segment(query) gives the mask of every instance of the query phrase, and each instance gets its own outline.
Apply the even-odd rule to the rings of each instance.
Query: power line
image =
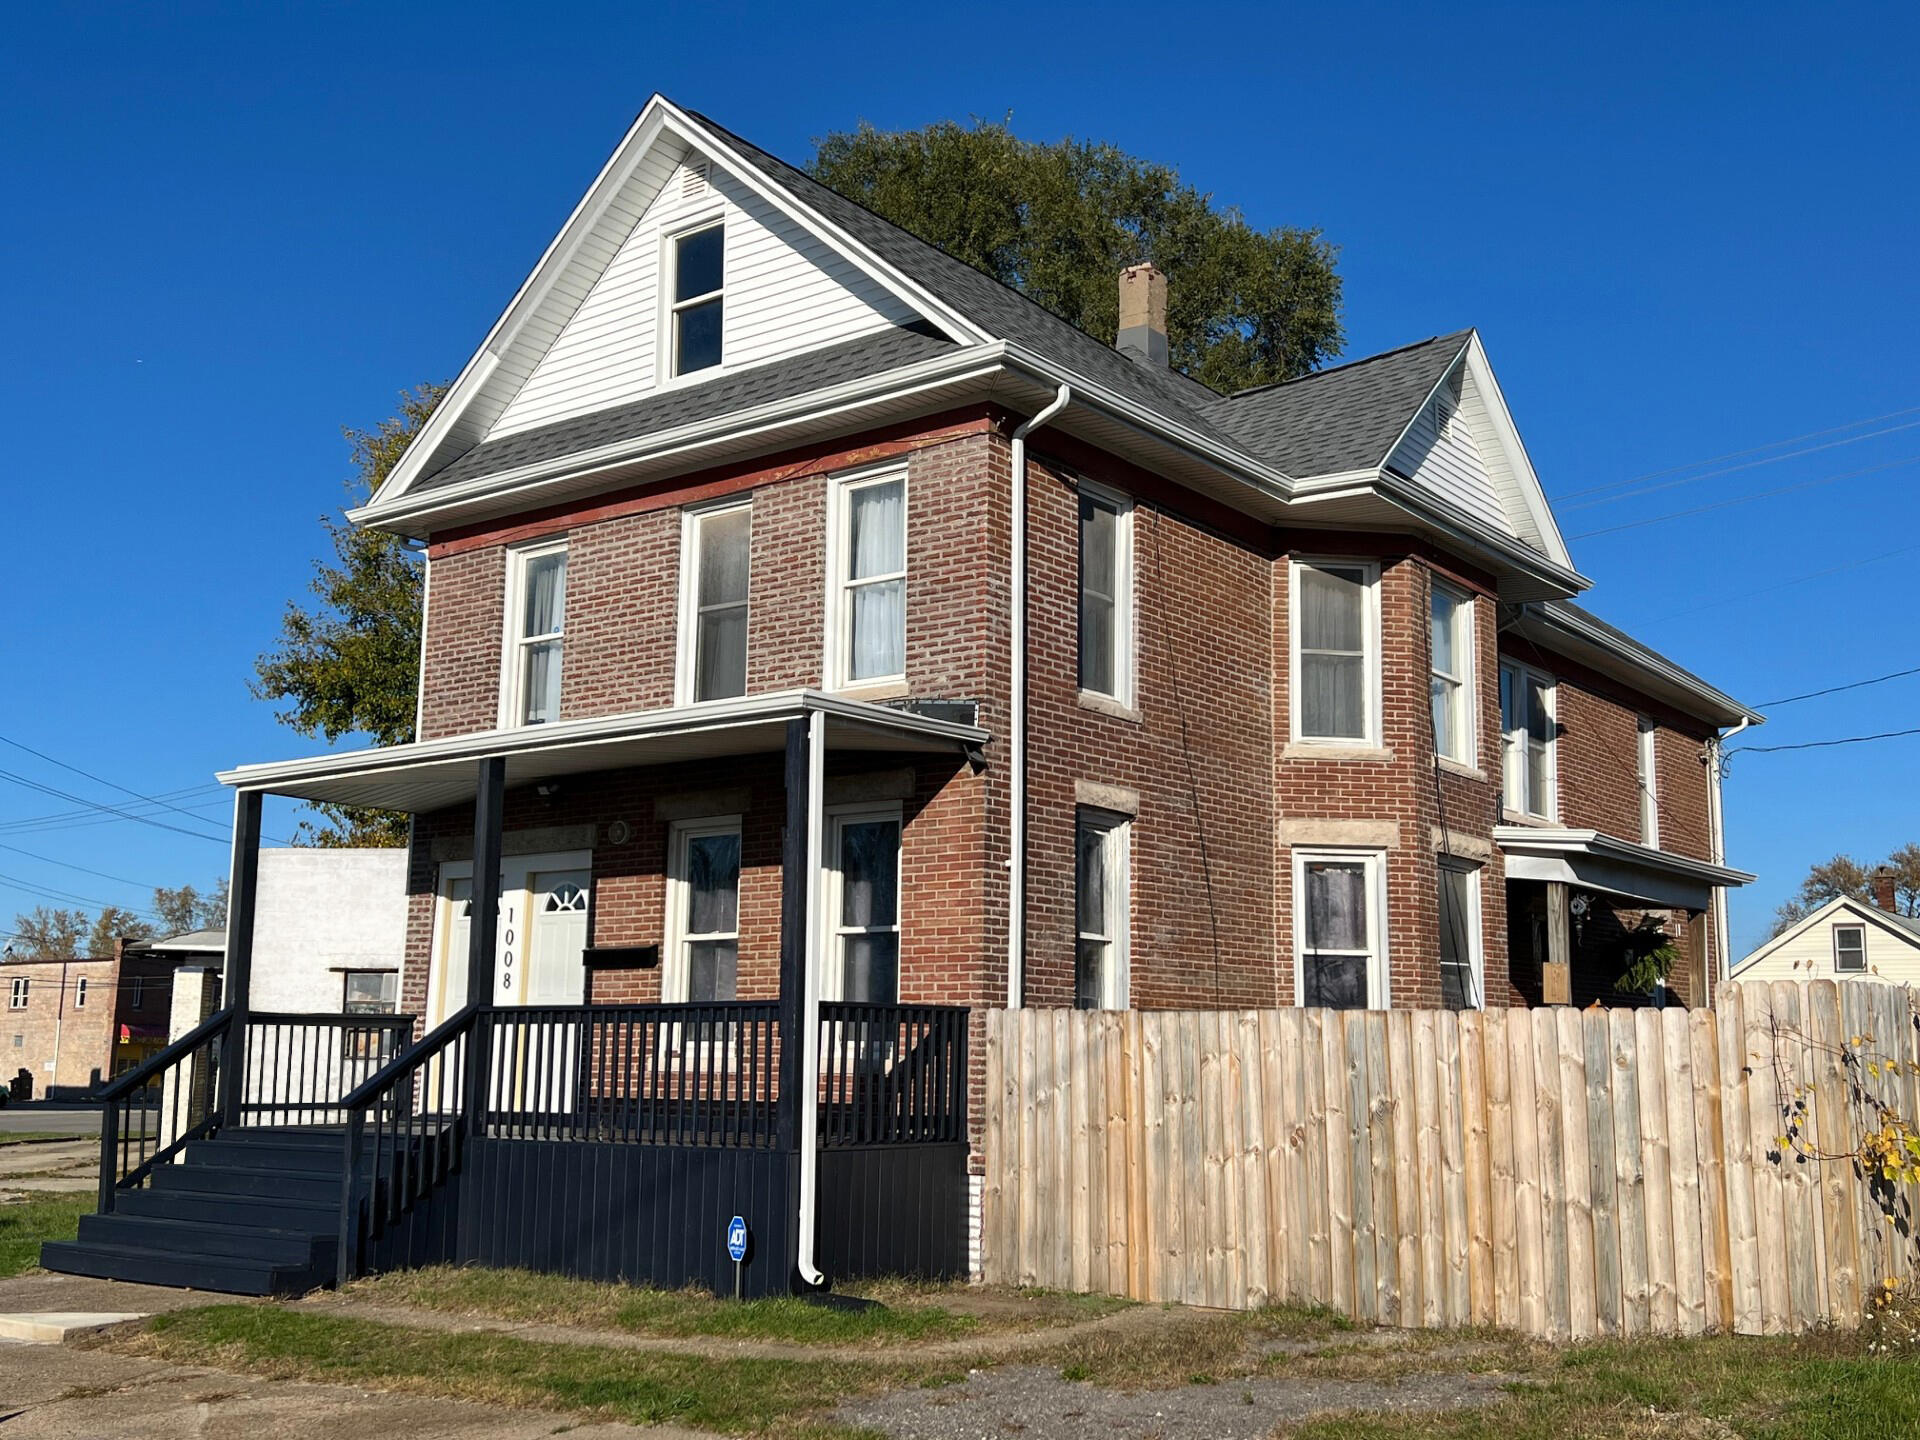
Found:
[[[31,755],[64,770],[121,792],[143,802],[161,805],[165,808],[197,820],[204,817],[194,816],[175,806],[63,761],[5,735],[0,735],[0,742]]]
[[[1801,701],[1885,683],[1892,680],[1920,674],[1920,666],[1870,679],[1833,686],[1799,695],[1761,702],[1763,707],[1772,708]]]
[[[1578,540],[1616,533],[1718,510],[1758,500],[1775,497],[1884,471],[1920,462],[1920,454],[1864,468],[1699,506],[1569,536],[1568,540]]]
[[[1702,466],[1742,459],[1784,446],[1835,434],[1861,426],[1899,418],[1920,412],[1920,405],[1821,429],[1769,443],[1649,472],[1628,479],[1568,492],[1552,497],[1553,503],[1635,485]]]
[[[104,802],[96,802],[4,769],[0,769],[0,778],[43,794],[175,833],[222,844],[228,843],[225,837],[187,829]]]
[[[1920,735],[1920,727],[1896,731],[1826,740],[1767,746],[1739,746],[1727,751],[1729,755],[1743,753],[1771,753],[1843,746],[1882,740]]]
[[[1616,494],[1604,495],[1560,508],[1573,511],[1635,499],[1656,492],[1794,459],[1836,448],[1920,427],[1920,419],[1877,430],[1734,465],[1646,485],[1635,485]]]
[[[64,905],[80,905],[124,910],[158,919],[157,913],[148,908],[118,905],[117,903],[31,883],[16,876],[0,873],[0,885]]]
[[[1685,617],[1757,596],[1774,592],[1920,550],[1920,544],[1905,546],[1801,575],[1773,584],[1725,594],[1714,600],[1684,609],[1662,611],[1647,622],[1653,624]]]
[[[6,821],[0,821],[0,832],[36,827],[44,823],[48,824],[95,816],[94,809],[86,808],[53,812]],[[154,798],[157,804],[167,801],[179,802],[194,794],[219,790],[225,787],[209,784],[200,784],[162,793]],[[205,808],[209,801],[187,809]]]
[[[39,862],[54,865],[141,889],[152,890],[163,888],[86,867],[39,854],[8,844],[0,843],[0,850],[5,850]]]

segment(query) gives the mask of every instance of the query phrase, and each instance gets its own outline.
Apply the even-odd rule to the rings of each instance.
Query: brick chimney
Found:
[[[1170,361],[1167,331],[1167,283],[1165,275],[1149,262],[1123,269],[1119,281],[1119,319],[1116,348],[1140,363],[1155,367],[1166,367]]]
[[[1890,914],[1897,910],[1896,887],[1898,872],[1889,865],[1878,866],[1871,874],[1870,879],[1874,905]]]

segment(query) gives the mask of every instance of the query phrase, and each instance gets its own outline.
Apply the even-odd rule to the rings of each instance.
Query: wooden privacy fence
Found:
[[[1877,1194],[1850,1162],[1803,1157],[1798,1148],[1847,1152],[1879,1100],[1914,1118],[1915,1031],[1905,990],[1872,982],[1728,984],[1716,1010],[1080,1012],[1045,1008],[988,1014],[982,1259],[987,1280],[1234,1309],[1290,1300],[1322,1303],[1366,1321],[1420,1327],[1493,1324],[1552,1339],[1657,1332],[1773,1333],[1859,1320],[1875,1285],[1914,1276],[1910,1239],[1882,1208],[1905,1206],[1904,1186]]]

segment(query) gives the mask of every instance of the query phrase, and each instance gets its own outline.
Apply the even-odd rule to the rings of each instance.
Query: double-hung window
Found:
[[[669,838],[669,949],[662,993],[669,1002],[702,1003],[729,1002],[737,998],[741,832],[738,816],[675,823]]]
[[[1555,751],[1554,685],[1550,678],[1525,666],[1508,663],[1501,666],[1501,709],[1503,740],[1503,792],[1507,810],[1538,819],[1552,819],[1555,814]]]
[[[1657,727],[1655,721],[1642,717],[1638,723],[1638,782],[1640,801],[1641,840],[1644,845],[1657,848],[1660,842],[1657,760]]]
[[[723,224],[712,224],[674,236],[670,241],[672,286],[669,314],[671,376],[686,375],[721,365],[723,352],[725,233]]]
[[[744,696],[746,681],[751,524],[751,506],[735,504],[719,508],[691,511],[686,513],[683,546],[680,669],[680,703],[695,703]]]
[[[898,807],[843,810],[829,815],[828,949],[820,993],[823,999],[876,1004],[897,1004],[899,990],[901,813]]]
[[[508,551],[508,637],[503,688],[502,724],[511,726],[551,723],[560,717],[563,640],[566,591],[567,553],[564,541]]]
[[[1864,935],[1864,927],[1859,925],[1842,925],[1833,927],[1834,965],[1835,973],[1864,973],[1867,969]]]
[[[1480,872],[1478,868],[1442,858],[1438,866],[1438,910],[1442,1000],[1446,1008],[1458,1010],[1484,1007],[1480,901]]]
[[[835,604],[837,633],[833,668],[839,685],[860,685],[905,679],[906,526],[906,476],[897,472],[841,481],[838,486]]]
[[[1384,853],[1377,851],[1320,851],[1297,849],[1294,854],[1296,953],[1296,992],[1304,1006],[1336,1008],[1385,1008],[1388,996],[1384,926]]]
[[[88,977],[82,976],[77,978],[74,1004],[74,1008],[85,1008],[87,1002],[89,981]]]
[[[1293,738],[1298,741],[1377,745],[1380,656],[1377,604],[1378,566],[1362,563],[1303,561],[1292,566],[1293,624]]]
[[[27,1008],[29,993],[29,980],[25,977],[13,977],[10,982],[9,997],[9,1009],[19,1010]]]
[[[145,977],[135,976],[132,980],[131,987],[130,1008],[134,1010],[141,1010],[145,1008],[145,994],[146,982]]]
[[[1129,1003],[1128,962],[1129,883],[1129,824],[1126,817],[1098,810],[1082,809],[1076,819],[1076,1007],[1083,1009],[1124,1009]]]
[[[1474,753],[1474,727],[1472,722],[1473,606],[1470,596],[1437,582],[1432,587],[1430,614],[1431,683],[1432,723],[1436,755],[1464,764],[1472,764]]]
[[[1079,687],[1085,691],[1130,704],[1132,681],[1132,508],[1128,503],[1103,491],[1085,489],[1079,495]]]
[[[391,1015],[397,1012],[398,972],[393,970],[349,970],[344,972],[343,1013],[349,1015]]]

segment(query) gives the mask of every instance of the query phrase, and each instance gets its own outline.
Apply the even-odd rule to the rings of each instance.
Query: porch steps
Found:
[[[158,1166],[145,1187],[118,1192],[113,1212],[81,1217],[77,1240],[44,1244],[40,1262],[48,1270],[142,1283],[248,1295],[295,1295],[332,1283],[336,1274],[343,1163],[343,1134],[338,1128],[316,1127],[308,1130],[238,1128],[186,1146],[178,1163]]]

